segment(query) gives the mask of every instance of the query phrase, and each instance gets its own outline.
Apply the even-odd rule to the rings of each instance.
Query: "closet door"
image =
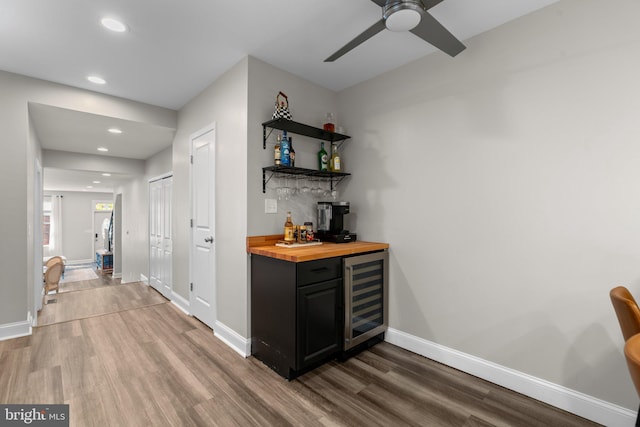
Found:
[[[150,246],[149,259],[149,284],[163,294],[163,289],[161,277],[162,273],[162,234],[161,227],[163,223],[162,218],[163,211],[162,206],[162,180],[158,180],[149,183],[149,242]]]
[[[160,278],[163,295],[171,300],[172,286],[172,250],[171,213],[172,187],[173,181],[172,177],[167,177],[162,180],[161,194],[162,196],[162,216],[161,214],[162,223],[160,228],[161,248],[161,257],[160,266],[161,274]]]

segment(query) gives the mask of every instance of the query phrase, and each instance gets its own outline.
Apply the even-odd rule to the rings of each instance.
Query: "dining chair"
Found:
[[[614,287],[610,292],[610,297],[619,322],[622,334],[625,342],[630,338],[640,332],[640,310],[634,298],[626,287],[622,286]]]
[[[631,378],[639,397],[640,397],[640,334],[636,334],[628,339],[625,344],[624,351],[625,356],[628,368]],[[635,426],[640,427],[640,408],[636,421]]]
[[[44,275],[44,281],[45,295],[54,289],[58,294],[59,288],[59,283],[62,273],[63,267],[63,263],[59,262],[60,263],[55,263],[49,267],[47,269]]]
[[[65,266],[64,259],[60,256],[52,256],[46,261],[45,266],[45,271],[51,266],[55,264],[60,263],[62,264],[62,271],[61,275],[63,279],[64,277]]]

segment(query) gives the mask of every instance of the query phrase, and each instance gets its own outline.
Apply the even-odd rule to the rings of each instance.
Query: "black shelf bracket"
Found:
[[[266,149],[266,142],[269,137],[273,131],[274,129],[275,128],[270,128],[270,130],[267,135],[267,127],[263,126],[263,149]]]

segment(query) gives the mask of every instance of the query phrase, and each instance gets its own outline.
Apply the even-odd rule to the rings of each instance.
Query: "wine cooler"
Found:
[[[345,338],[344,350],[348,350],[386,331],[388,316],[388,251],[383,251],[363,255],[344,258],[343,264],[344,268]]]

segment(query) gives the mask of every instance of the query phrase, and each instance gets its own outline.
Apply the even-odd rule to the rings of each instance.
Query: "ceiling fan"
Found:
[[[433,17],[427,10],[444,0],[371,0],[382,8],[382,19],[367,29],[336,52],[327,58],[324,62],[333,62],[362,43],[385,29],[393,31],[409,31],[444,52],[453,57],[465,49],[464,45]]]

